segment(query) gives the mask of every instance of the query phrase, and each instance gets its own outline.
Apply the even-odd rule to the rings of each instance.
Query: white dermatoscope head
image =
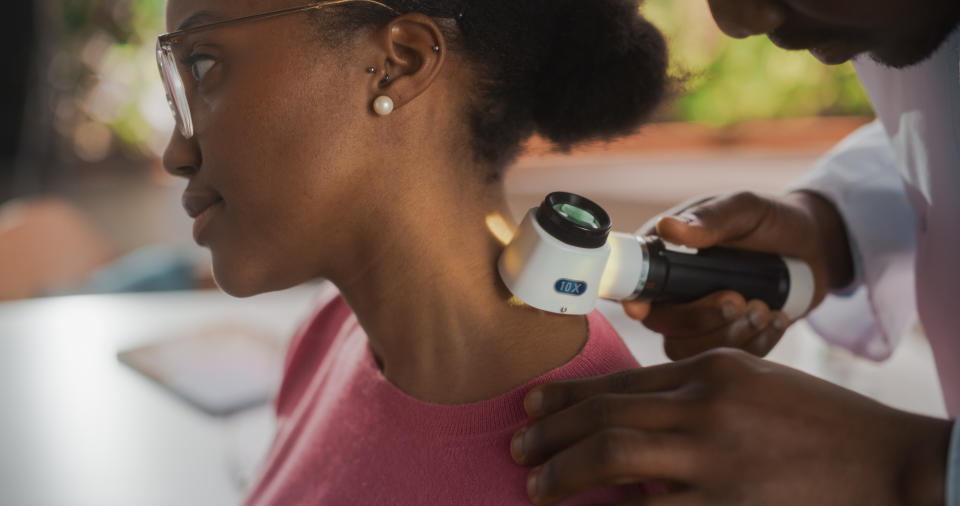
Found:
[[[498,267],[501,278],[509,290],[527,305],[549,312],[580,315],[594,311],[599,293],[599,286],[610,256],[611,248],[607,240],[612,225],[606,211],[592,202],[579,196],[557,192],[548,196],[540,207],[531,209],[523,219],[511,243],[506,247],[499,260]]]

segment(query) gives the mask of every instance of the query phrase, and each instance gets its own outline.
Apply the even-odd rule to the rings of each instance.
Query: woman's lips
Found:
[[[835,42],[821,45],[810,49],[811,54],[823,63],[829,65],[836,65],[844,63],[855,57],[863,51],[863,49],[852,44],[843,42]]]
[[[191,218],[196,218],[206,210],[218,202],[222,201],[222,197],[215,192],[209,191],[193,191],[187,190],[182,197],[182,205]]]
[[[193,236],[196,243],[203,244],[202,239],[202,235],[204,231],[217,212],[222,207],[223,201],[218,201],[207,208],[197,216],[195,218],[193,228]]]
[[[190,217],[194,218],[193,235],[196,242],[201,245],[201,235],[216,213],[223,205],[223,199],[215,192],[194,192],[188,191],[183,194],[182,202],[183,206]]]

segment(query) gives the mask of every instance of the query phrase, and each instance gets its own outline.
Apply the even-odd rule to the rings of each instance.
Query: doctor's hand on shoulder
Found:
[[[526,397],[525,408],[534,421],[515,435],[510,448],[515,461],[531,468],[526,489],[534,504],[550,504],[585,491],[615,485],[654,481],[668,484],[669,492],[636,500],[646,506],[743,505],[944,505],[945,464],[952,422],[900,412],[865,397],[793,369],[735,350],[725,349],[705,353],[691,359],[594,378],[565,381],[538,387]]]
[[[808,192],[796,192],[777,198],[769,198],[750,193],[742,193],[709,199],[676,208],[644,230],[673,243],[700,249],[719,246],[778,254],[803,260],[811,267],[815,280],[814,307],[820,303],[830,289],[842,287],[851,281],[853,268],[849,245],[843,221],[833,205],[821,197]],[[663,335],[665,351],[671,359],[677,360],[720,347],[738,348],[763,357],[776,345],[791,322],[784,313],[771,310],[763,301],[746,299],[731,290],[712,294],[698,301],[682,304],[650,304],[643,302],[625,302],[624,307],[628,315],[643,322],[650,329]]]
[[[526,396],[525,409],[534,421],[515,435],[510,448],[515,461],[530,468],[527,493],[536,504],[550,504],[585,491],[613,485],[660,480],[670,485],[667,494],[639,499],[639,504],[651,506],[712,505],[848,505],[943,504],[946,455],[952,423],[901,412],[843,388],[788,367],[757,358],[773,347],[789,322],[757,301],[746,301],[736,293],[724,291],[692,304],[647,306],[628,303],[627,310],[666,336],[666,350],[677,362],[600,377],[559,382],[539,387]],[[742,193],[684,205],[657,222],[656,233],[669,241],[697,248],[722,246],[776,253],[805,260],[811,267],[816,282],[815,305],[822,301],[829,288],[849,284],[852,268],[845,228],[833,205],[811,193],[795,193],[773,199]]]

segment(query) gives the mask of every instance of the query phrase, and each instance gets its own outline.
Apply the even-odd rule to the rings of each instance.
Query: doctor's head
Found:
[[[454,0],[353,0],[305,4],[304,0],[167,0],[167,24],[172,33],[159,38],[158,58],[178,123],[164,156],[166,170],[189,181],[183,204],[195,219],[194,238],[212,251],[215,277],[226,292],[242,296],[285,288],[319,276],[330,276],[402,218],[494,206],[502,202],[501,175],[522,149],[523,142],[536,132],[563,148],[590,140],[607,139],[633,131],[658,105],[667,88],[665,44],[659,32],[638,14],[638,0]]]
[[[834,64],[843,63],[860,54],[867,54],[876,61],[892,67],[904,67],[918,63],[929,57],[960,24],[960,3],[956,0],[708,0],[719,26],[729,35],[736,37],[765,34],[777,45],[787,49],[805,49],[825,63]]]

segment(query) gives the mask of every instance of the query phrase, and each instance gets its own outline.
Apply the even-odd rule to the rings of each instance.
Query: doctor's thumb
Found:
[[[666,241],[685,246],[696,248],[704,248],[714,246],[720,240],[716,229],[705,226],[696,216],[687,213],[677,216],[666,216],[661,218],[656,225],[657,235]]]
[[[751,193],[739,193],[731,196],[718,198],[687,209],[678,215],[664,217],[659,220],[656,227],[658,236],[667,241],[697,249],[709,248],[745,238],[756,230],[768,213],[770,203]]]

